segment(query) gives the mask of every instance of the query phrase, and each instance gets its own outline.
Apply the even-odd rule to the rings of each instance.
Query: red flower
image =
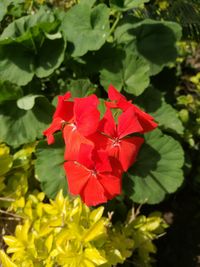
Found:
[[[69,187],[69,191],[74,195],[79,194],[84,202],[89,206],[94,206],[106,202],[121,193],[121,181],[122,173],[127,170],[135,161],[139,150],[144,140],[143,138],[131,135],[135,133],[142,133],[153,130],[157,126],[152,117],[135,106],[122,95],[112,86],[110,85],[108,95],[111,102],[106,102],[107,109],[103,117],[100,122],[100,114],[97,108],[99,103],[98,99],[94,94],[84,98],[76,98],[70,101],[71,95],[68,91],[64,96],[58,96],[58,104],[54,114],[52,123],[48,129],[44,131],[44,135],[47,135],[48,144],[54,143],[54,138],[53,134],[57,131],[62,130],[65,145],[65,153],[64,157],[66,161],[64,165]],[[119,109],[121,113],[117,119],[117,124],[115,121],[111,109],[115,111]]]
[[[43,133],[47,138],[48,145],[54,143],[55,140],[53,134],[57,131],[61,130],[65,122],[69,122],[73,117],[73,109],[74,103],[67,100],[71,97],[71,93],[69,92],[68,92],[63,96],[58,96],[58,102],[56,110],[53,116],[53,121],[49,128],[44,131]]]
[[[144,133],[152,130],[156,128],[157,127],[157,123],[153,122],[154,118],[140,109],[136,106],[131,103],[131,101],[127,101],[126,97],[125,97],[117,91],[114,87],[115,86],[110,85],[108,91],[108,95],[109,99],[113,102],[106,102],[106,104],[108,107],[115,108],[119,108],[123,110],[124,111],[126,111],[128,108],[133,107],[133,111],[134,111],[139,122],[143,129],[140,133]]]
[[[66,146],[65,153],[65,160],[76,160],[78,157],[80,146],[82,144],[87,144],[92,146],[94,144],[85,137],[92,134],[97,130],[99,123],[100,118],[100,114],[97,108],[98,102],[99,104],[98,98],[94,95],[83,98],[74,98],[74,116],[70,123],[66,124],[63,130],[63,135]]]
[[[97,151],[93,149],[93,146],[87,145],[82,144],[80,147],[79,156],[77,161],[69,161],[64,163],[64,167],[65,169],[68,182],[69,190],[73,195],[79,194],[85,203],[89,206],[94,206],[106,202],[111,199],[115,196],[121,193],[121,172],[117,165],[112,160],[112,166],[109,160],[107,153],[104,151]]]
[[[119,161],[123,170],[126,171],[134,162],[138,153],[139,149],[143,142],[143,138],[139,137],[129,137],[130,134],[143,131],[132,108],[134,107],[130,107],[118,117],[118,123],[116,126],[111,110],[108,108],[101,122],[100,123],[99,130],[102,134],[98,133],[90,137],[91,139],[98,149],[102,148],[107,152],[109,156],[114,158]]]
[[[75,98],[73,102],[67,100],[72,96],[69,92],[62,96],[58,96],[58,104],[55,112],[53,116],[53,121],[49,128],[43,132],[47,137],[48,144],[52,144],[54,141],[53,135],[56,131],[63,130],[64,141],[66,145],[65,154],[65,160],[76,160],[79,149],[81,143],[88,144],[92,145],[92,142],[87,139],[86,136],[93,134],[96,130],[99,124],[100,114],[97,108],[99,102],[97,96],[93,95],[83,98]]]

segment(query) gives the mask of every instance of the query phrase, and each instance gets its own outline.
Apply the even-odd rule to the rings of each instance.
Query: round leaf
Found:
[[[35,100],[35,104],[33,108],[29,110],[19,109],[17,105],[16,101],[8,101],[0,106],[0,140],[12,146],[17,147],[25,143],[33,142],[37,138],[41,137],[44,129],[47,128],[52,118],[53,108],[45,97],[40,97]]]
[[[98,50],[104,44],[109,33],[109,11],[108,7],[104,4],[100,4],[92,9],[88,4],[81,3],[74,6],[67,12],[62,24],[61,28],[65,37],[69,41],[73,44],[73,49],[72,56],[76,57],[81,56],[85,54],[90,50],[91,51]]]
[[[133,201],[140,203],[146,203],[153,204],[158,203],[163,200],[166,194],[172,193],[176,191],[178,187],[182,184],[183,180],[183,173],[182,168],[184,160],[184,156],[182,148],[180,144],[170,136],[165,135],[164,136],[160,130],[157,129],[152,132],[145,135],[145,143],[142,148],[137,159],[137,161],[131,169],[127,173],[125,178],[124,176],[124,189],[126,193],[130,196]]]
[[[181,34],[181,29],[180,25],[174,22],[162,21],[158,21],[150,19],[145,19],[140,21],[131,15],[127,15],[120,22],[115,32],[115,38],[118,43],[124,43],[129,44],[133,46],[136,44],[138,53],[144,57],[148,62],[150,66],[150,75],[154,75],[161,71],[164,66],[172,62],[174,62],[177,56],[176,41],[180,40]]]
[[[109,85],[112,84],[119,90],[123,89],[127,92],[136,96],[141,94],[149,84],[149,65],[146,60],[142,57],[135,51],[128,48],[125,51],[126,53],[124,58],[122,51],[121,53],[120,51],[116,54],[115,61],[109,60],[105,63],[105,67],[100,71],[101,75],[100,77],[100,81],[104,88],[108,88]]]

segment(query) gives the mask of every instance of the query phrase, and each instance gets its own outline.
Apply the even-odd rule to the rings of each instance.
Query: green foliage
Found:
[[[23,198],[28,191],[29,178],[32,176],[33,168],[33,164],[32,155],[35,149],[35,144],[31,144],[25,145],[19,150],[12,154],[10,152],[10,148],[1,142],[0,147],[0,192],[1,196],[0,205],[2,207],[9,207],[9,209],[16,209],[16,204],[18,208],[21,204],[22,206],[24,201]]]
[[[142,17],[149,17],[159,19],[169,20],[177,22],[182,26],[184,39],[190,40],[194,40],[199,41],[200,25],[200,8],[199,1],[197,0],[175,0],[177,1],[169,0],[155,0],[157,1],[152,0],[146,7],[146,9],[143,9],[141,13]]]
[[[0,250],[0,258],[3,266],[39,266],[99,266],[106,267],[125,262],[128,257],[140,266],[147,267],[151,266],[151,254],[157,251],[152,241],[163,232],[164,222],[158,214],[148,216],[129,214],[126,222],[111,225],[111,218],[102,217],[103,207],[90,211],[78,198],[72,199],[67,194],[67,184],[63,168],[64,147],[58,134],[54,145],[48,146],[42,135],[43,130],[50,124],[54,108],[50,103],[55,104],[58,94],[63,94],[67,91],[71,91],[73,97],[83,97],[95,92],[100,99],[105,99],[107,88],[111,83],[129,99],[152,115],[159,124],[159,129],[145,135],[145,142],[135,164],[123,179],[125,196],[129,198],[127,203],[138,202],[157,203],[163,200],[165,195],[176,191],[183,181],[182,167],[184,159],[179,141],[185,140],[198,149],[199,125],[199,76],[196,70],[186,79],[193,89],[183,93],[181,86],[176,89],[177,100],[170,95],[171,91],[165,90],[166,86],[163,81],[160,87],[155,85],[160,73],[172,66],[180,71],[184,62],[183,58],[174,65],[177,55],[176,43],[181,37],[181,28],[178,23],[162,20],[158,14],[145,18],[139,15],[139,10],[150,10],[151,2],[146,0],[126,1],[111,0],[107,1],[83,0],[79,1],[35,0],[2,0],[0,4],[0,104],[0,186],[2,211],[16,219],[15,235],[8,232],[4,222],[0,220],[2,229],[1,234],[8,233],[4,238],[7,249]],[[119,207],[124,207],[124,194],[117,199]],[[103,115],[105,107],[100,101],[99,109]],[[116,220],[121,220],[116,207]],[[38,180],[44,193],[39,191]],[[125,216],[129,207],[125,206]],[[171,87],[171,79],[167,86]],[[36,152],[33,150],[37,142]],[[55,200],[48,201],[48,197]]]
[[[51,11],[46,12],[42,9],[35,14],[22,17],[14,21],[5,28],[0,38],[0,79],[4,80],[8,80],[19,85],[25,85],[32,80],[33,76],[35,75],[40,78],[48,76],[61,64],[64,58],[65,44],[61,34],[56,29],[58,28],[59,22],[55,17]]]
[[[177,61],[177,68],[179,72],[176,74],[180,76],[176,89],[176,106],[179,112],[179,116],[184,126],[184,139],[187,141],[191,148],[198,150],[200,145],[199,141],[200,133],[200,77],[198,61],[198,57],[199,49],[196,43],[181,42],[179,45],[180,50],[179,57]],[[185,73],[185,70],[188,70],[188,73]]]

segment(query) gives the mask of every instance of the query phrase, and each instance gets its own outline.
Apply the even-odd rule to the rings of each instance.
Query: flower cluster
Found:
[[[58,104],[54,114],[52,123],[48,129],[44,131],[49,145],[54,142],[54,134],[58,129],[62,131],[65,144],[64,166],[67,178],[70,193],[74,195],[80,195],[83,201],[89,206],[94,206],[106,202],[121,193],[121,181],[123,172],[126,172],[130,166],[134,163],[139,150],[143,142],[143,138],[137,135],[153,130],[157,126],[152,117],[135,106],[122,95],[112,86],[110,86],[108,92],[109,101],[104,102],[106,109],[105,113],[101,119],[98,107],[100,102],[94,94],[83,98],[77,98],[71,99],[71,95],[69,91],[63,96],[58,96]]]

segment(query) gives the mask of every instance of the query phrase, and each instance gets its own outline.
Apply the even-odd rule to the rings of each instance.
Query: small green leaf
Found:
[[[82,3],[74,6],[67,12],[63,21],[61,28],[66,39],[73,44],[72,56],[76,57],[81,56],[85,54],[90,51],[98,50],[105,42],[109,33],[109,11],[108,7],[104,4],[100,4],[92,8],[87,4]]]
[[[45,140],[40,141],[36,149],[36,156],[37,158],[35,164],[35,170],[37,179],[41,182],[41,186],[42,190],[46,193],[49,198],[54,198],[58,192],[62,189],[65,196],[67,192],[67,182],[65,174],[63,165],[64,161],[64,143],[61,134],[57,134],[56,136],[55,134],[55,142],[54,144],[49,146]]]
[[[118,51],[114,58],[116,60],[108,60],[105,64],[104,68],[100,72],[100,82],[106,90],[111,83],[119,90],[123,89],[127,92],[136,96],[141,94],[149,84],[149,65],[147,61],[137,53],[137,51],[132,50],[127,47],[125,51],[125,58],[123,52]]]
[[[23,97],[18,99],[17,102],[18,109],[19,108],[25,110],[29,110],[33,108],[35,104],[35,99],[39,97],[44,97],[40,95],[27,95]]]
[[[157,129],[145,135],[145,144],[143,145],[136,162],[133,167],[129,170],[123,180],[125,193],[129,195],[132,200],[138,203],[146,203],[153,204],[158,203],[163,200],[166,194],[172,193],[176,191],[178,187],[180,187],[183,181],[183,173],[182,168],[184,161],[184,154],[181,146],[178,141],[174,140],[171,136],[163,135],[160,130]]]

